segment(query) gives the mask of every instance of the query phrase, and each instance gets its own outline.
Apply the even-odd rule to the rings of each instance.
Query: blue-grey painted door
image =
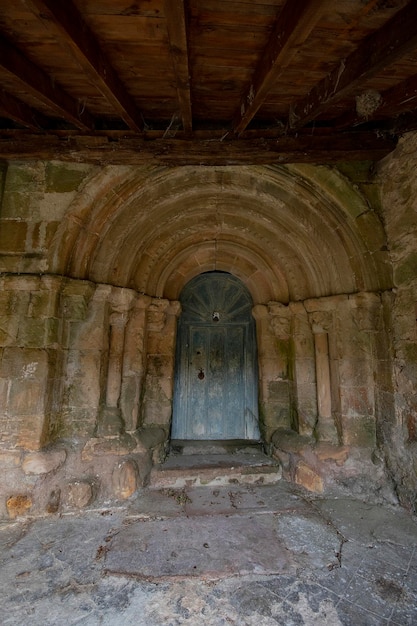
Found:
[[[176,361],[176,374],[171,437],[175,439],[209,440],[240,439],[258,440],[260,436],[258,423],[257,394],[257,365],[255,331],[254,321],[251,312],[253,304],[247,288],[234,276],[221,272],[210,272],[198,276],[187,284],[181,295],[182,312],[178,327]]]

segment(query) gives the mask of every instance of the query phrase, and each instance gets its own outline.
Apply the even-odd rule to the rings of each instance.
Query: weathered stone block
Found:
[[[157,426],[147,426],[149,427],[144,427],[137,431],[136,435],[138,440],[143,447],[150,450],[156,447],[161,444],[165,443],[167,439],[166,431],[162,428]]]
[[[113,470],[112,477],[112,482],[115,498],[126,499],[132,496],[136,491],[138,487],[138,480],[139,476],[137,464],[132,460],[125,460],[116,464]]]
[[[22,464],[22,469],[25,474],[32,474],[36,475],[45,474],[57,469],[66,461],[66,451],[63,449],[59,450],[55,450],[38,452],[34,452],[26,455]]]
[[[348,418],[342,415],[343,442],[345,445],[361,447],[372,449],[376,447],[376,422],[374,418],[366,417]]]
[[[123,427],[121,411],[118,407],[107,407],[105,406],[100,408],[96,432],[98,437],[117,436],[121,434],[123,430]]]
[[[69,406],[64,406],[60,412],[59,421],[57,425],[57,435],[64,438],[68,437],[93,437],[96,428],[98,407],[84,408]]]
[[[10,451],[8,450],[2,450],[0,453],[0,468],[4,469],[13,468],[20,466],[22,452],[17,450]]]
[[[313,437],[303,436],[293,430],[284,428],[278,428],[272,436],[271,441],[275,448],[287,452],[301,454],[305,449],[310,449],[314,443]]]
[[[23,516],[28,513],[28,512],[32,506],[32,499],[27,495],[17,495],[8,497],[6,504],[8,513],[10,518],[14,519],[18,517]]]
[[[339,379],[341,386],[345,387],[346,386],[357,387],[362,386],[368,379],[371,387],[373,383],[373,375],[371,369],[371,364],[367,359],[353,358],[343,358],[338,361],[338,367]]]
[[[324,488],[323,481],[321,477],[315,470],[310,467],[303,461],[299,461],[296,466],[294,479],[296,483],[302,486],[306,489],[312,492],[318,493],[322,493]]]
[[[23,416],[21,414],[19,420],[16,420],[17,439],[16,444],[20,447],[29,450],[39,450],[45,443],[46,434],[45,429],[46,416],[45,413],[40,411],[41,412],[27,414]]]
[[[49,287],[43,289],[39,291],[33,292],[30,295],[30,299],[28,309],[28,316],[35,318],[45,318],[56,317],[58,316],[59,302],[59,295],[57,291],[53,289],[53,284]]]
[[[13,380],[12,379],[8,396],[7,409],[11,416],[30,415],[37,411],[42,411],[44,405],[44,401],[46,389],[46,381],[23,380]]]
[[[68,406],[81,407],[93,407],[98,408],[101,398],[101,387],[100,383],[101,369],[101,353],[92,351],[84,352],[75,350],[69,351],[68,356],[66,378],[64,382],[64,403]]]
[[[91,460],[96,456],[124,456],[134,451],[137,446],[137,442],[135,438],[128,434],[124,433],[120,435],[107,438],[101,438],[97,437],[89,439],[82,451],[82,460]]]
[[[314,447],[314,452],[317,457],[319,461],[334,461],[338,466],[342,466],[345,463],[349,456],[349,450],[350,450],[348,446],[336,446],[329,443],[321,442]]]
[[[314,358],[308,357],[303,358],[297,357],[295,361],[294,367],[295,371],[295,377],[297,388],[303,385],[315,384],[316,378],[315,366],[315,362]]]
[[[288,381],[277,380],[269,380],[267,385],[268,393],[268,401],[273,403],[277,403],[281,404],[285,406],[289,406],[289,397],[290,389]]]
[[[94,492],[93,485],[86,481],[75,480],[75,481],[68,483],[63,491],[63,499],[65,507],[80,509],[84,508],[90,504],[94,497]]]
[[[54,514],[58,512],[60,507],[61,493],[61,489],[57,489],[50,492],[46,507],[46,512],[49,514]]]
[[[373,385],[365,387],[340,387],[340,400],[341,412],[345,415],[351,417],[369,416],[374,415],[375,408],[374,401],[374,390]]]
[[[18,319],[10,316],[6,316],[0,315],[0,346],[9,346],[14,344],[16,340],[18,331]]]
[[[53,318],[43,319],[25,318],[19,327],[17,340],[20,346],[31,348],[40,348],[47,347],[56,342],[58,337],[59,324],[59,320]]]
[[[0,253],[10,252],[21,253],[26,250],[26,242],[28,226],[26,222],[15,220],[0,220]]]
[[[58,162],[47,162],[45,169],[45,191],[50,192],[65,193],[77,190],[91,169],[91,165],[73,163],[69,164]]]
[[[264,357],[259,362],[261,377],[270,381],[284,379],[288,379],[288,360],[287,355],[276,351],[272,357]]]

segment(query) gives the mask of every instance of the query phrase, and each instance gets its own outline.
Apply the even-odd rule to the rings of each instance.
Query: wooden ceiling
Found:
[[[102,163],[140,163],[150,160],[167,164],[230,164],[306,162],[326,163],[347,160],[380,159],[394,148],[400,135],[417,127],[417,1],[397,0],[0,0],[0,158],[56,158]]]

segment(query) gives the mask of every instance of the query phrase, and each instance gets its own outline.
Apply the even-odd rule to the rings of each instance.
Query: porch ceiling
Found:
[[[150,161],[172,165],[275,163],[302,162],[328,163],[348,159],[378,159],[392,150],[401,134],[417,127],[417,4],[412,1],[355,0],[332,2],[328,0],[266,0],[251,2],[235,0],[47,0],[0,0],[0,158],[11,159],[56,158],[97,163],[136,164]]]

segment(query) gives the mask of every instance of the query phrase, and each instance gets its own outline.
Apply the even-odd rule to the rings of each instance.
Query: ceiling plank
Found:
[[[169,41],[170,51],[176,77],[176,83],[183,129],[189,134],[192,130],[192,108],[190,88],[190,78],[186,22],[185,13],[184,0],[164,0],[164,8],[167,21],[167,28]]]
[[[141,137],[137,135],[126,136],[126,133],[79,135],[72,133],[50,133],[46,136],[22,131],[2,131],[0,135],[0,158],[8,159],[17,158],[22,160],[37,158],[92,163],[100,165],[109,164],[135,165],[151,162],[169,166],[194,165],[281,164],[298,162],[311,163],[332,163],[350,160],[380,160],[395,148],[396,140],[391,137],[383,137],[374,132],[362,132],[335,134],[301,134],[297,137],[259,138],[222,140],[222,138],[210,139],[167,139],[163,137],[152,139]]]
[[[38,9],[40,18],[44,20],[47,27],[51,20],[77,59],[84,71],[96,87],[111,104],[117,113],[131,129],[141,133],[144,125],[142,115],[101,48],[99,42],[74,5],[70,0],[30,0]]]
[[[336,67],[305,96],[291,106],[289,116],[289,127],[294,130],[298,130],[321,114],[325,113],[326,109],[350,92],[357,89],[359,85],[403,56],[417,45],[417,2],[410,2],[404,8],[397,13],[380,29],[369,36],[345,59]]]
[[[74,125],[81,130],[91,130],[94,126],[94,121],[87,111],[80,110],[79,104],[65,92],[42,70],[23,55],[20,51],[13,47],[10,43],[0,36],[0,67],[17,78],[24,84],[26,90],[37,99],[45,104],[54,111],[56,115],[63,118]]]
[[[21,101],[15,98],[3,90],[0,90],[0,116],[10,119],[27,128],[37,131],[47,126],[47,121],[45,117],[38,113]]]
[[[301,44],[305,41],[320,17],[324,8],[328,4],[328,0],[287,0],[276,21],[267,45],[260,58],[250,84],[241,98],[239,109],[235,114],[233,126],[235,133],[241,134],[250,122],[262,104],[284,68],[288,65],[296,51],[296,46]]]

